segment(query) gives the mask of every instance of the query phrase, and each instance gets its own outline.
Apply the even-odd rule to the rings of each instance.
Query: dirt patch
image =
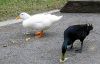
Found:
[[[65,5],[60,11],[60,12],[67,13],[100,13],[100,1],[69,1],[69,2],[65,4]]]

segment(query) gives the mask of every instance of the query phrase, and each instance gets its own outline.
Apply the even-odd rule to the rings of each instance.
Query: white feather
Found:
[[[22,24],[24,27],[28,27],[32,28],[36,30],[41,30],[39,31],[43,30],[46,30],[47,29],[54,23],[61,19],[63,16],[58,16],[50,14],[36,14],[32,16],[31,16],[28,14],[24,12],[23,14],[21,13],[20,15],[23,20]],[[22,15],[21,16],[21,14],[22,14]],[[25,18],[26,18],[26,19],[25,20]]]

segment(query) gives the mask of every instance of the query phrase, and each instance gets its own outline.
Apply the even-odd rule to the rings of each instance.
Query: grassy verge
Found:
[[[23,12],[27,12],[31,14],[32,14],[44,11],[48,11],[49,10],[61,8],[66,2],[66,0],[0,0],[0,21],[9,19],[15,17],[20,13]]]

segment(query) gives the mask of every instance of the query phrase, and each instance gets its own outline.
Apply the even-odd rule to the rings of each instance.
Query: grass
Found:
[[[31,14],[32,14],[36,13],[50,10],[55,9],[61,8],[61,7],[65,5],[63,4],[65,4],[67,0],[0,0],[0,21],[9,19],[14,18],[20,13],[23,12],[27,12]]]

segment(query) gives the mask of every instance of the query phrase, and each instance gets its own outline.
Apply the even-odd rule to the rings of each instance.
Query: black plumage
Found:
[[[68,48],[66,47],[70,46],[70,49],[73,48],[73,44],[75,40],[79,39],[81,42],[81,47],[78,51],[82,52],[80,51],[82,51],[83,43],[83,42],[87,35],[89,35],[91,29],[92,31],[93,27],[92,24],[83,24],[81,25],[73,25],[68,27],[64,32],[64,41],[62,45],[62,60],[64,60],[65,53]]]

